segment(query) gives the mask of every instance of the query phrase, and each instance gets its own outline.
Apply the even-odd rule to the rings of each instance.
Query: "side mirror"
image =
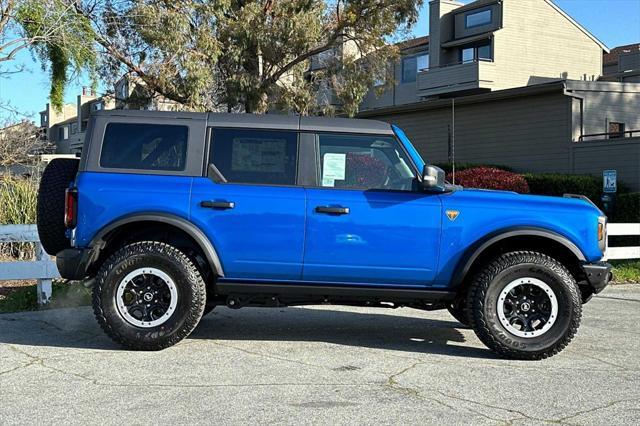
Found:
[[[445,172],[438,167],[431,165],[425,165],[423,169],[421,185],[423,190],[438,192],[445,192]]]

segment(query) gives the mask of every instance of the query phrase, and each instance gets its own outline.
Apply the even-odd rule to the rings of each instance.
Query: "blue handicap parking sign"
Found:
[[[603,192],[608,193],[613,193],[617,192],[617,170],[604,170],[603,173]]]

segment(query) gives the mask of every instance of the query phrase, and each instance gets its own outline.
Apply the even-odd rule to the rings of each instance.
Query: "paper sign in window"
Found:
[[[326,153],[323,158],[323,176],[322,174],[323,182],[329,179],[336,180],[345,180],[346,154],[342,153]]]

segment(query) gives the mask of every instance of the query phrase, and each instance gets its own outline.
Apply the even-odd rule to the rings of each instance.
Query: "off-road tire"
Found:
[[[562,351],[573,338],[580,324],[582,308],[580,292],[574,278],[566,268],[556,260],[542,253],[527,251],[519,251],[504,254],[494,259],[475,276],[471,284],[467,299],[467,308],[470,313],[471,326],[481,341],[492,350],[502,356],[513,359],[532,360],[544,359]],[[523,277],[533,277],[541,280],[553,290],[558,304],[558,314],[555,323],[542,335],[529,338],[520,337],[508,331],[501,323],[497,314],[497,306],[499,294],[511,281]]]
[[[469,315],[466,304],[466,299],[460,298],[451,302],[447,305],[447,309],[450,314],[459,322],[466,327],[470,327],[470,320]]]
[[[177,343],[188,336],[198,324],[203,314],[206,298],[206,286],[198,269],[186,255],[174,247],[164,243],[149,241],[144,241],[127,245],[118,250],[105,261],[98,272],[93,290],[93,309],[98,322],[104,331],[116,342],[128,349],[149,351],[165,349]],[[116,305],[117,288],[121,280],[130,272],[143,267],[156,268],[169,275],[176,285],[178,296],[178,304],[174,312],[166,322],[154,328],[139,328],[127,322],[119,312]]]
[[[65,233],[66,229],[64,222],[65,191],[78,173],[79,159],[54,159],[46,167],[41,178],[39,188],[37,200],[37,228],[40,241],[45,251],[53,256],[60,251],[71,247],[70,242]]]

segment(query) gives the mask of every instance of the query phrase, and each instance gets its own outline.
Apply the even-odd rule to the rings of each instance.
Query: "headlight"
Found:
[[[607,246],[607,216],[599,216],[598,220],[598,224],[597,233],[599,247],[602,253],[604,254],[606,250]]]

